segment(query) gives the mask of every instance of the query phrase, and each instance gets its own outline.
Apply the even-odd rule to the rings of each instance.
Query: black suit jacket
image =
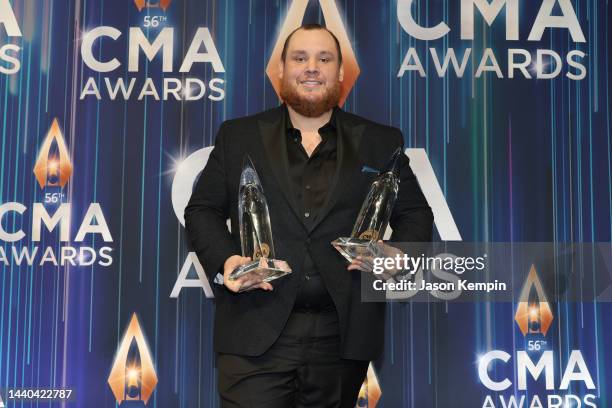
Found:
[[[216,302],[214,333],[214,348],[217,352],[254,356],[263,354],[278,337],[292,310],[301,277],[305,251],[309,251],[336,306],[341,333],[342,357],[359,360],[375,360],[383,350],[385,303],[361,303],[360,278],[371,279],[371,275],[347,270],[347,261],[329,244],[337,237],[350,235],[363,201],[376,174],[362,171],[364,166],[381,170],[396,149],[403,145],[403,137],[398,129],[378,124],[341,110],[337,111],[338,124],[337,166],[326,202],[309,229],[302,222],[289,181],[283,106],[251,116],[227,121],[221,125],[210,158],[197,183],[185,212],[185,224],[190,244],[201,262],[214,291]],[[241,253],[238,222],[238,191],[243,159],[246,154],[251,157],[261,180],[269,208],[276,258],[288,261],[294,272],[273,282],[274,290],[270,292],[259,290],[236,294],[212,282],[217,273],[223,274],[223,264],[229,256]],[[431,237],[433,216],[410,168],[407,157],[403,154],[399,192],[390,222],[393,232],[392,241],[429,241]],[[227,230],[226,221],[231,220],[231,233]]]

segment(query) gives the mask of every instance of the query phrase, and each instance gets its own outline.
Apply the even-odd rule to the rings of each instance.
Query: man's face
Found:
[[[299,113],[309,117],[317,117],[338,105],[340,94],[340,83],[343,78],[343,69],[339,62],[338,55],[334,39],[326,30],[316,29],[314,30],[299,30],[294,33],[288,44],[285,61],[280,63],[279,77],[281,78],[281,98]]]

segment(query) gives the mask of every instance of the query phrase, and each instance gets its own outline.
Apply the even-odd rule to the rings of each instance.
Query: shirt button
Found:
[[[304,215],[305,218],[307,218],[311,215],[310,214],[309,212],[305,212]]]
[[[311,186],[310,185],[306,185],[305,188],[306,190],[310,190],[311,188]]]
[[[307,281],[311,279],[312,278],[308,275],[305,275],[305,280],[307,280]]]

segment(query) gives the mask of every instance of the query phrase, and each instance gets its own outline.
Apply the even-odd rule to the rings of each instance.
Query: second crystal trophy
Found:
[[[360,255],[364,260],[381,256],[383,251],[377,241],[382,238],[387,227],[397,195],[399,187],[399,164],[402,151],[399,147],[393,154],[386,168],[380,173],[372,184],[369,192],[361,207],[359,214],[350,237],[340,237],[331,243],[350,263]]]
[[[232,281],[244,276],[249,275],[240,291],[244,291],[261,282],[268,282],[291,273],[291,269],[286,261],[274,259],[275,257],[269,213],[267,204],[259,178],[250,158],[246,155],[240,180],[238,203],[239,209],[239,221],[242,256],[251,257],[252,261],[233,270],[228,277]]]

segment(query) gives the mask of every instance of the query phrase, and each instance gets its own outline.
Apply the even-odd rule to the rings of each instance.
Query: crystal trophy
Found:
[[[350,263],[359,256],[365,261],[372,258],[383,256],[382,248],[377,241],[381,239],[387,227],[397,195],[399,187],[399,168],[400,158],[403,153],[400,147],[393,154],[386,168],[380,173],[372,184],[369,192],[361,207],[359,214],[350,237],[340,237],[331,243]]]
[[[260,180],[250,158],[246,155],[240,180],[238,203],[239,207],[239,221],[242,256],[251,257],[252,261],[236,268],[229,275],[229,280],[235,280],[244,276],[249,275],[240,291],[246,291],[258,283],[271,281],[291,273],[291,269],[286,261],[275,259],[270,219],[267,203]]]

